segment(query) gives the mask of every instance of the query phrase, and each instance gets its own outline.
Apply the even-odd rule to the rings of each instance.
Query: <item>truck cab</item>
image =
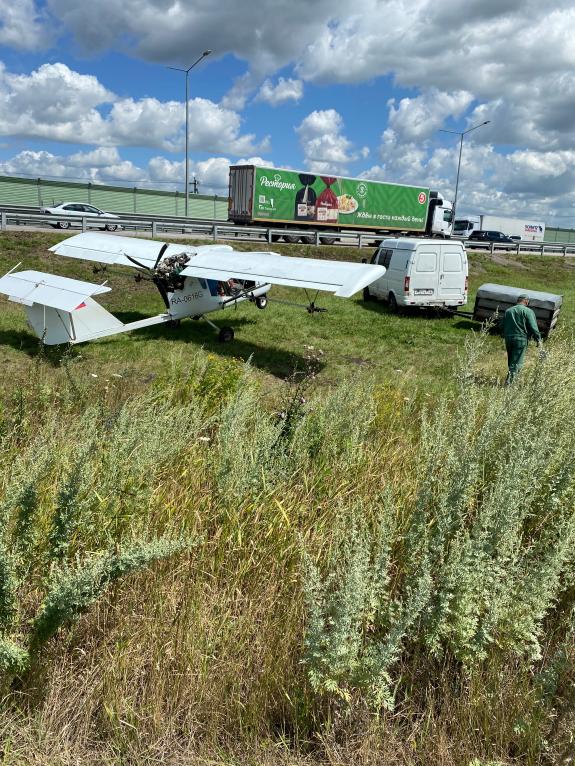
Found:
[[[455,237],[468,238],[474,230],[480,229],[480,221],[479,217],[466,217],[468,218],[457,219],[454,221],[453,234]]]
[[[428,225],[429,229],[427,233],[431,236],[448,237],[452,234],[452,202],[448,200],[444,200],[440,198],[435,199],[431,197],[430,204]]]

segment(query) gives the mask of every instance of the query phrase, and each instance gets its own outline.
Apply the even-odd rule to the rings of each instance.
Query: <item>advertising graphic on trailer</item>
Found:
[[[315,222],[326,225],[379,227],[425,231],[429,199],[429,189],[388,183],[257,167],[255,171],[253,219],[293,222]]]

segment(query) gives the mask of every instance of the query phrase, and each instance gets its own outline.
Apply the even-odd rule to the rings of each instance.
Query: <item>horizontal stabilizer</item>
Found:
[[[0,293],[6,294],[11,300],[30,306],[35,303],[44,306],[68,312],[75,311],[89,296],[109,292],[111,288],[104,286],[35,271],[23,271],[8,274],[0,279]]]

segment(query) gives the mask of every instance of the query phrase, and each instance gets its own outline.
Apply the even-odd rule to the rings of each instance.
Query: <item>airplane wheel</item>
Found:
[[[257,308],[262,310],[266,308],[268,303],[268,299],[266,295],[261,295],[255,299],[255,304]]]
[[[372,300],[372,296],[371,295],[368,287],[365,287],[363,290],[363,299],[364,301],[368,301]]]
[[[231,342],[234,338],[234,330],[230,327],[224,327],[219,330],[218,338],[220,342],[225,343]]]
[[[168,321],[168,326],[172,328],[177,328],[180,326],[181,322],[181,320],[179,319],[173,319]]]
[[[64,229],[68,229],[70,226],[70,222],[68,221],[59,221],[57,225],[59,228]]]

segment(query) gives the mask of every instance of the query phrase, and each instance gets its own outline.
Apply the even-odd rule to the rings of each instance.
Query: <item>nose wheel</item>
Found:
[[[234,331],[232,327],[227,326],[220,328],[213,322],[205,316],[201,316],[197,319],[202,319],[212,327],[216,331],[218,336],[218,340],[222,343],[228,343],[234,340]]]
[[[258,296],[255,300],[255,304],[257,308],[262,310],[266,308],[268,304],[268,300],[267,295],[260,295],[262,296]]]
[[[219,342],[226,343],[231,342],[234,338],[234,332],[233,328],[229,327],[223,327],[219,331],[218,336]]]

